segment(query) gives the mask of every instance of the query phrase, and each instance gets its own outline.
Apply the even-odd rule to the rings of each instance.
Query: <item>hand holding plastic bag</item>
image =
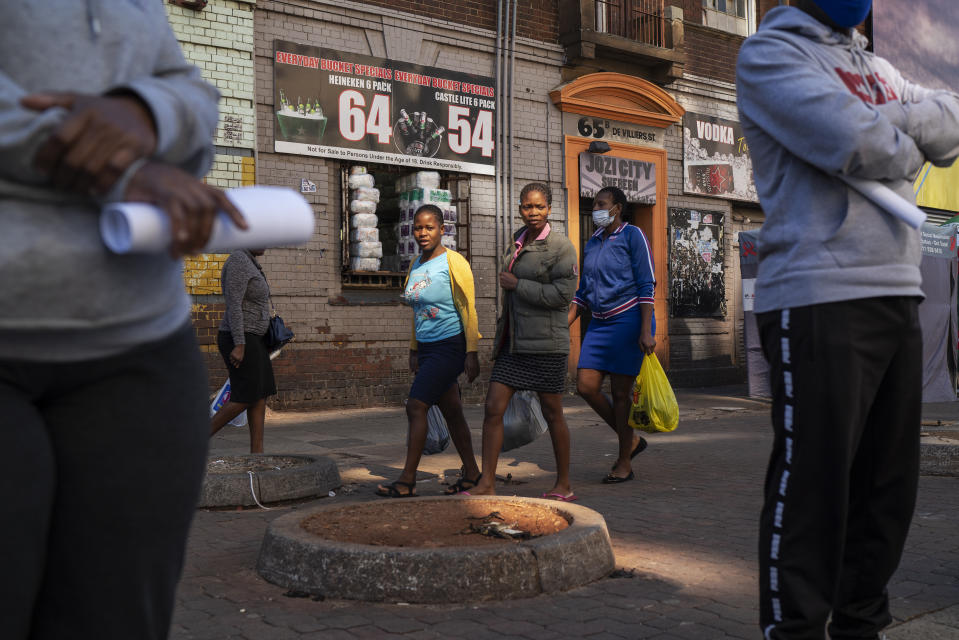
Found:
[[[651,433],[674,431],[678,425],[679,413],[677,400],[664,371],[655,354],[651,354],[644,357],[641,369],[634,383],[633,392],[633,400],[629,415],[628,423],[632,428]]]
[[[502,451],[506,451],[526,445],[545,433],[548,429],[540,404],[538,395],[535,391],[522,390],[514,393],[504,415],[504,433]]]

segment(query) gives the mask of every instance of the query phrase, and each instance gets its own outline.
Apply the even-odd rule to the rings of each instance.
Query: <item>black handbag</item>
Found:
[[[268,329],[264,337],[264,341],[269,352],[278,350],[294,339],[294,333],[285,324],[282,318],[276,314],[274,308]]]

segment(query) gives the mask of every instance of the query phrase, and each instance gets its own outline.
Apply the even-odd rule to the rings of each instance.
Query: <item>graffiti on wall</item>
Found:
[[[669,286],[670,316],[675,317],[724,317],[726,313],[726,300],[723,243],[724,213],[717,211],[709,211],[680,208],[669,208]]]

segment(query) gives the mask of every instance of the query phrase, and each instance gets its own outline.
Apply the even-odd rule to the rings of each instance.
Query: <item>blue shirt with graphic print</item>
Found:
[[[452,337],[463,331],[460,318],[453,301],[448,257],[445,253],[424,263],[420,263],[422,256],[418,257],[410,272],[402,299],[414,309],[416,338],[418,342],[434,342]]]

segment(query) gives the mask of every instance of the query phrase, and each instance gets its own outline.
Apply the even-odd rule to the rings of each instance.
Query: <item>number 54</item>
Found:
[[[448,143],[451,150],[458,154],[466,154],[474,147],[480,149],[482,157],[491,157],[494,148],[493,133],[493,112],[485,110],[479,110],[477,117],[475,127],[471,132],[471,124],[469,120],[470,109],[466,107],[454,106],[448,106]]]

